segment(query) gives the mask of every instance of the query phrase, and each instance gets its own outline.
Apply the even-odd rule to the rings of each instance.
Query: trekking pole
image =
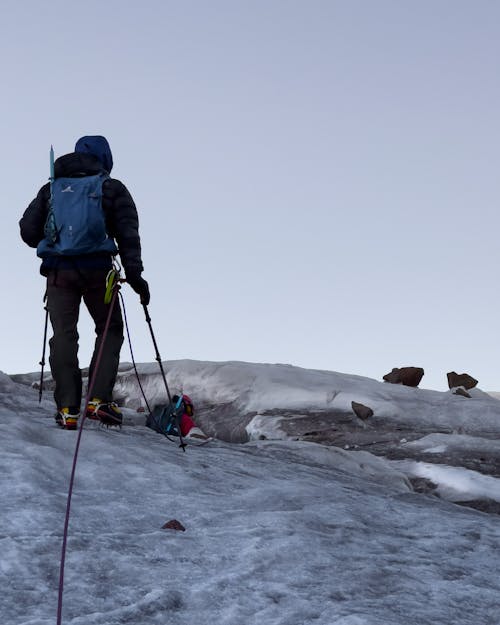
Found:
[[[149,328],[156,354],[156,359],[159,365],[160,369],[167,393],[168,399],[171,406],[173,404],[172,397],[168,385],[165,372],[163,366],[156,340],[153,330],[150,316],[148,310],[147,305],[143,304],[146,320]],[[185,453],[186,444],[183,439],[180,428],[179,418],[177,414],[177,420],[178,430],[180,441],[180,446]]]
[[[49,205],[49,210],[47,220],[44,229],[44,234],[50,236],[52,242],[55,242],[57,235],[57,230],[54,219],[53,210],[53,185],[55,177],[54,168],[54,150],[51,144],[49,155],[49,186],[50,190]],[[39,393],[39,403],[41,403],[43,391],[43,378],[45,362],[46,343],[48,319],[47,292],[46,290],[43,300],[45,304],[45,309],[46,313],[45,318],[44,334],[42,354],[42,358],[39,364],[41,365],[41,373]]]
[[[157,431],[160,433],[171,442],[176,442],[162,429],[158,420],[155,416],[151,408],[145,393],[143,385],[141,381],[134,355],[131,338],[127,315],[125,303],[122,293],[119,292],[123,314],[123,316],[128,342],[131,359],[138,385],[147,410],[150,417],[157,427]]]
[[[48,324],[48,317],[49,315],[47,301],[47,291],[46,291],[43,299],[45,312],[46,310],[45,317],[44,332],[42,354],[41,360],[39,363],[41,366],[41,371],[39,389],[39,403],[41,403],[43,391],[43,381],[45,361],[46,345],[47,334]]]

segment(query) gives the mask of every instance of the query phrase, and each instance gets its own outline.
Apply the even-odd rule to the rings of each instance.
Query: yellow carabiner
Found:
[[[119,277],[119,273],[113,268],[108,273],[106,279],[106,288],[104,298],[104,304],[110,304],[112,299],[113,291]]]

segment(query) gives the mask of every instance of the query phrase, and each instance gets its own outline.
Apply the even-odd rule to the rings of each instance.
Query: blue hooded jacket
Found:
[[[109,173],[111,172],[113,165],[113,160],[111,150],[108,142],[106,138],[102,136],[84,136],[78,140],[75,146],[75,152],[85,153],[90,154],[98,158],[102,164],[104,169]]]

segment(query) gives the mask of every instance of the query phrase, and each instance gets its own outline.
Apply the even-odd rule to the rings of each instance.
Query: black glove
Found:
[[[127,276],[127,281],[131,287],[140,297],[141,304],[148,306],[150,300],[150,295],[149,286],[146,280],[142,278],[140,274],[139,275]]]

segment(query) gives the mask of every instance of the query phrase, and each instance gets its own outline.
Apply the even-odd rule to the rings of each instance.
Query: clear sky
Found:
[[[44,283],[35,253],[20,241],[17,221],[48,175],[48,152],[53,143],[57,156],[73,150],[75,139],[84,134],[105,134],[116,160],[113,174],[127,185],[139,209],[145,274],[152,291],[150,310],[162,358],[278,362],[380,378],[394,366],[412,365],[425,367],[424,388],[446,389],[446,371],[470,372],[485,390],[500,390],[499,200],[500,112],[500,4],[492,0],[421,0],[417,2],[355,0],[149,1],[24,2],[0,1],[2,184],[4,219],[1,235],[3,290],[0,369],[12,373],[37,370],[42,348]],[[137,360],[154,361],[154,353],[138,297],[127,286],[125,296]],[[81,319],[81,366],[88,365],[94,334],[87,313]],[[125,345],[121,360],[130,359]]]

